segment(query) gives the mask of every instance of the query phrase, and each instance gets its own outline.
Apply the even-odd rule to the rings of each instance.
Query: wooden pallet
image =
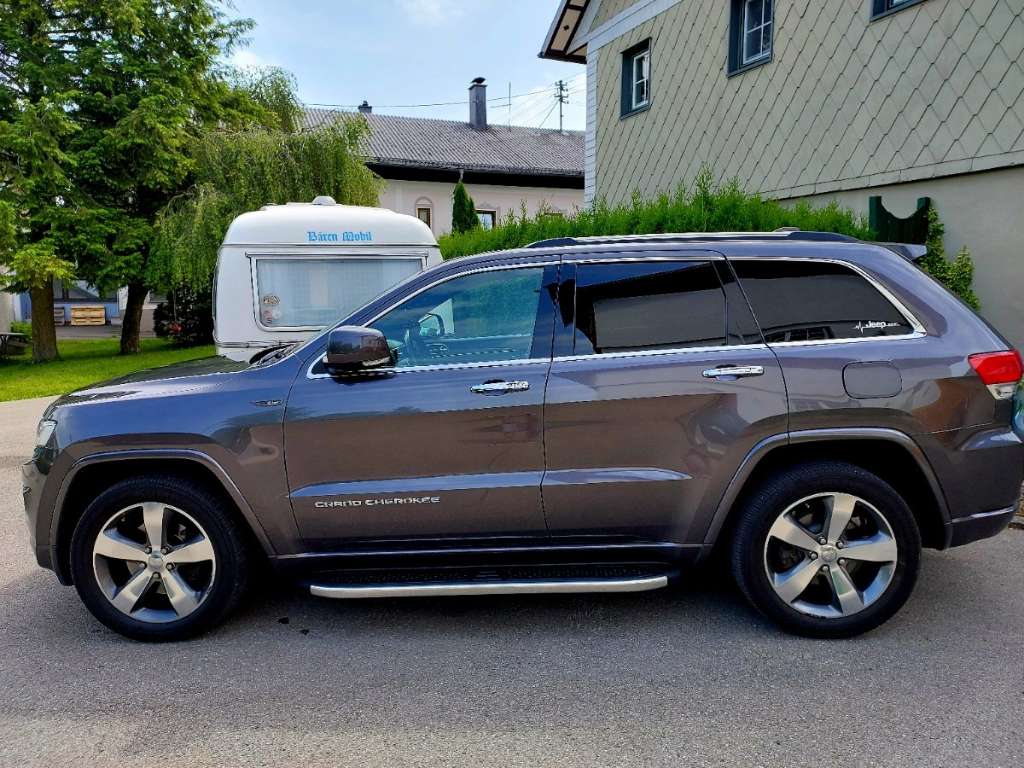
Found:
[[[106,321],[105,314],[105,308],[102,306],[73,306],[71,309],[71,326],[88,326],[105,325]]]

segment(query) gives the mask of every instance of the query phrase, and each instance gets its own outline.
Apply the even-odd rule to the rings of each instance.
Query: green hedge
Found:
[[[611,208],[598,200],[593,206],[568,216],[543,211],[532,217],[527,216],[525,208],[518,213],[513,212],[494,228],[489,230],[479,229],[441,236],[439,242],[444,259],[448,259],[489,251],[520,247],[536,241],[555,237],[690,232],[745,231],[769,231],[782,227],[796,227],[803,230],[836,232],[864,239],[875,238],[865,218],[834,203],[817,208],[803,202],[788,206],[743,192],[736,181],[716,185],[710,172],[705,169],[698,176],[692,190],[682,187],[673,195],[664,195],[646,202],[636,193],[629,203]]]

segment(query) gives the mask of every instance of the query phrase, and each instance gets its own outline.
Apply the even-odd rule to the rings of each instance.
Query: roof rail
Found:
[[[635,242],[648,240],[660,242],[684,242],[694,240],[777,240],[782,239],[804,241],[831,242],[858,242],[856,238],[837,233],[799,230],[794,228],[781,228],[771,232],[677,233],[642,235],[593,236],[581,237],[557,237],[534,242],[524,246],[528,248],[543,248],[588,245],[600,245]]]

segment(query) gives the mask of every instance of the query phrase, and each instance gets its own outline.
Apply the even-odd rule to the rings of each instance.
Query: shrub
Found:
[[[920,267],[941,283],[974,310],[980,310],[980,301],[972,288],[974,269],[973,260],[968,249],[963,246],[952,263],[945,256],[944,235],[944,227],[933,202],[928,209],[928,231],[926,241],[927,253],[918,263]]]
[[[453,196],[453,233],[464,233],[482,228],[476,212],[475,203],[460,179],[454,187]]]
[[[32,331],[31,323],[27,321],[13,321],[11,324],[11,332],[23,334],[28,339],[26,340],[31,341]]]
[[[154,311],[154,328],[156,335],[162,338],[169,338],[176,344],[183,347],[203,345],[213,343],[213,314],[211,290],[197,291],[181,286],[168,293],[166,301],[158,304]]]
[[[645,200],[635,193],[629,203],[611,207],[600,201],[571,215],[557,215],[543,209],[534,217],[528,216],[524,206],[518,214],[511,212],[499,225],[489,230],[480,228],[443,236],[438,240],[445,259],[488,251],[520,247],[532,242],[549,238],[603,235],[730,231],[769,231],[782,227],[834,232],[871,240],[874,235],[864,218],[834,202],[817,209],[804,202],[789,206],[742,191],[736,181],[716,185],[709,169],[703,169],[696,179],[692,191],[681,185],[673,195],[664,194],[653,200]]]

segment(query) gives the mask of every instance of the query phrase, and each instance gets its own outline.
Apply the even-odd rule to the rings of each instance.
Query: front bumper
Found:
[[[1008,508],[974,514],[951,520],[949,524],[951,532],[949,546],[953,547],[966,544],[996,535],[1005,529],[1011,521],[1016,513],[1019,506],[1015,505]]]
[[[36,457],[22,465],[22,494],[30,540],[37,562],[44,568],[53,569],[51,542],[48,534],[50,515],[45,515],[46,521],[41,519],[45,489],[51,466],[41,457]],[[40,531],[40,524],[45,528]]]

